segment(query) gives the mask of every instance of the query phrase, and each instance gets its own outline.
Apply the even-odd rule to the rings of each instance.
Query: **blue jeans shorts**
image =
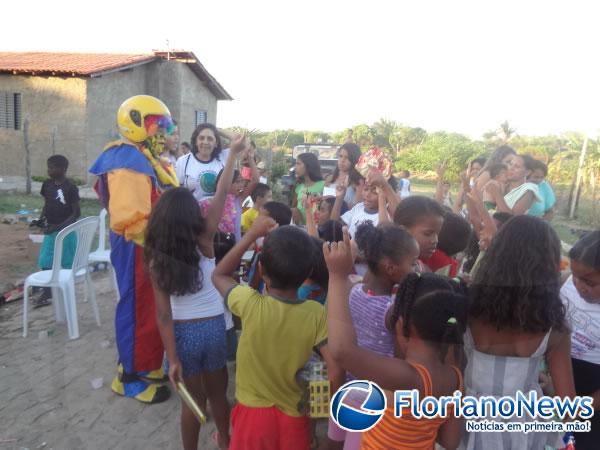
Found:
[[[220,369],[224,367],[226,363],[227,353],[227,344],[224,315],[221,315],[210,319],[188,322],[175,322],[174,326],[177,355],[182,364],[183,378],[191,377],[203,372],[212,372]]]

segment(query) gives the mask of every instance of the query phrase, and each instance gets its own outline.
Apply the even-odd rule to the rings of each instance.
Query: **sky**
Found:
[[[237,126],[264,131],[286,128],[336,132],[361,123],[370,124],[382,118],[432,131],[443,130],[463,133],[476,138],[507,120],[522,135],[557,134],[566,130],[598,134],[600,95],[600,3],[592,1],[481,0],[477,1],[332,0],[160,1],[104,0],[100,2],[24,0],[3,5],[3,15],[14,19],[2,21],[0,51],[48,51],[145,53],[158,49],[192,50],[211,74],[223,85],[235,100],[219,102],[217,124],[222,127]]]

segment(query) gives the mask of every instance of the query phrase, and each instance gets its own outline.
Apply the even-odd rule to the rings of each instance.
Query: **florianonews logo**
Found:
[[[386,398],[381,388],[376,384],[370,381],[364,380],[356,380],[344,384],[334,395],[330,405],[330,415],[333,421],[341,428],[348,431],[366,431],[374,427],[379,421],[383,417],[387,404]]]

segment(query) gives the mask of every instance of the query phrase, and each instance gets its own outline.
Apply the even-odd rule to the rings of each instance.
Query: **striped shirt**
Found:
[[[434,450],[439,428],[448,420],[452,413],[445,418],[437,417],[430,419],[416,419],[411,414],[410,407],[402,408],[402,417],[398,418],[394,417],[394,402],[388,400],[388,406],[382,419],[375,427],[363,434],[361,444],[361,450],[396,450],[400,449],[423,450]],[[409,363],[416,369],[422,381],[423,389],[421,393],[421,398],[432,395],[433,391],[431,376],[424,366],[413,363]],[[458,380],[457,389],[463,392],[463,385],[462,376],[458,368],[452,366]]]
[[[349,302],[350,311],[357,337],[357,344],[361,347],[385,356],[393,357],[395,348],[394,339],[394,335],[388,331],[385,325],[386,314],[393,302],[391,295],[380,296],[370,295],[365,291],[364,283],[354,285],[350,293]]]

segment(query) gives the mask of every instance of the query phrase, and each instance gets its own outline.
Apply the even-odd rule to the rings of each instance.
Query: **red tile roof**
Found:
[[[0,73],[27,74],[49,74],[79,76],[89,76],[102,72],[117,70],[151,61],[158,58],[153,54],[111,54],[89,53],[60,53],[38,52],[0,52]]]
[[[219,100],[233,100],[230,95],[206,69],[192,52],[184,51],[153,51],[153,53],[145,54],[113,54],[91,53],[62,53],[40,52],[0,52],[0,73],[8,73],[18,75],[35,75],[68,76],[90,77],[113,71],[117,71],[143,64],[159,59],[171,60],[187,64],[192,71],[209,89]]]

